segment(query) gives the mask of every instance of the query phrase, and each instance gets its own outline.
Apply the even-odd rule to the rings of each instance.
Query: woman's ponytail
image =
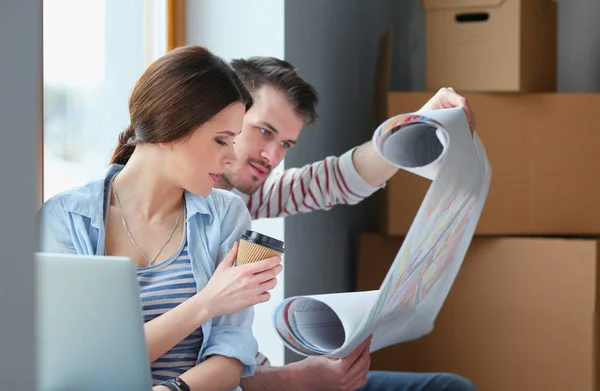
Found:
[[[130,124],[125,130],[120,133],[117,147],[115,149],[111,158],[111,164],[118,164],[125,165],[133,153],[135,149],[135,144],[131,141],[135,134],[134,128]]]
[[[203,47],[195,45],[187,45],[172,50],[155,60],[138,79],[129,97],[129,126],[119,135],[119,142],[111,157],[111,164],[126,165],[134,151],[142,145],[169,143],[184,139],[225,109],[235,103],[244,103],[247,111],[253,103],[252,97],[233,68],[224,60]],[[207,90],[215,92],[207,94]]]

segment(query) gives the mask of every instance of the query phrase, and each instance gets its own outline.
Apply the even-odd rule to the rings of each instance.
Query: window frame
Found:
[[[177,47],[184,46],[186,45],[186,0],[167,0],[167,52]]]
[[[186,45],[186,0],[167,0],[166,4],[167,8],[167,18],[166,22],[167,30],[167,52],[177,47]],[[45,124],[43,119],[44,113],[44,80],[43,76],[44,70],[44,60],[42,55],[41,64],[41,83],[39,87],[41,92],[41,107],[42,120],[38,130],[39,134],[38,156],[39,158],[38,171],[38,194],[37,196],[38,208],[44,203],[45,196],[44,192],[45,180],[45,173],[44,134]],[[151,62],[149,57],[151,52],[150,48],[152,44],[152,40],[153,36],[151,28],[152,28],[150,7],[153,0],[147,0],[146,5],[145,14],[147,25],[145,36],[145,42],[147,57],[147,64]],[[43,24],[43,17],[40,23]]]

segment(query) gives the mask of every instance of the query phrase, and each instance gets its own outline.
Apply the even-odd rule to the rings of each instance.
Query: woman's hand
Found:
[[[270,292],[277,284],[276,276],[282,271],[281,257],[273,257],[257,262],[237,266],[233,266],[238,250],[238,243],[236,242],[228,254],[218,267],[206,286],[195,296],[204,302],[210,313],[210,317],[214,317],[237,312],[249,307],[270,300]]]
[[[236,243],[228,254],[218,267],[206,286],[192,297],[165,313],[144,324],[144,326],[150,361],[153,362],[167,352],[205,322],[215,317],[234,313],[259,303],[269,300],[270,296],[268,291],[274,288],[277,282],[275,278],[282,270],[281,257],[275,257],[258,262],[234,267],[238,247]]]

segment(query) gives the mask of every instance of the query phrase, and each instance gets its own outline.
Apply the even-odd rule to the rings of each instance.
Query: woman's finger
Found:
[[[281,263],[281,257],[277,256],[269,258],[260,261],[242,265],[238,266],[243,271],[248,271],[249,273],[256,274],[261,272],[272,268],[277,265]]]
[[[268,292],[263,292],[263,293],[256,295],[253,301],[254,301],[254,305],[266,302],[270,300],[271,296],[272,295]]]
[[[277,279],[275,278],[273,278],[271,279],[260,283],[258,287],[259,291],[263,292],[271,290],[275,288],[277,284]]]
[[[238,242],[235,242],[231,249],[225,257],[218,266],[217,269],[218,270],[233,267],[233,262],[234,264],[236,257],[237,259]]]
[[[260,283],[276,278],[281,272],[282,270],[282,265],[278,264],[271,268],[255,274],[254,279]]]

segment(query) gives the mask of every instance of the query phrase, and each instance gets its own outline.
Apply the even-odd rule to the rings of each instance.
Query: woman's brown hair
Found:
[[[119,136],[119,143],[112,155],[111,163],[126,164],[138,143],[157,143],[174,141],[188,135],[195,129],[232,104],[238,102],[245,104],[247,110],[253,105],[252,97],[229,64],[203,47],[197,46],[185,46],[173,50],[158,59],[149,66],[136,83],[129,100],[130,125]]]

